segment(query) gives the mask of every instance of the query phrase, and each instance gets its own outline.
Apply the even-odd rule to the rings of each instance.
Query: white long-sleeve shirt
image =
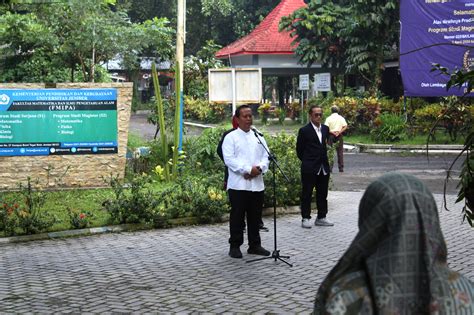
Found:
[[[264,183],[262,174],[268,170],[269,163],[268,154],[258,140],[253,131],[246,132],[239,128],[234,131],[229,133],[224,139],[222,149],[225,164],[229,170],[229,176],[227,184],[227,189],[242,190],[255,192],[264,191]],[[244,178],[244,174],[250,174],[253,166],[258,166],[263,170],[261,174],[249,180]],[[266,143],[263,137],[259,137],[264,145],[268,148]]]

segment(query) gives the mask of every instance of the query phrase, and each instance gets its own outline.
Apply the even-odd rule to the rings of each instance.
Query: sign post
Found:
[[[315,74],[314,86],[314,90],[318,93],[318,91],[327,92],[331,91],[331,74],[329,73],[318,73],[320,74]]]
[[[304,91],[308,91],[309,89],[309,74],[302,74],[304,75],[299,75],[299,89],[301,92],[301,123],[303,124],[305,123],[305,119],[304,104]]]

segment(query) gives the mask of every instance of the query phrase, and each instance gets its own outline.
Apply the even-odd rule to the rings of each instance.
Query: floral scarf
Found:
[[[369,185],[359,205],[359,231],[349,248],[321,285],[316,296],[314,314],[474,314],[474,285],[468,279],[457,273],[450,270],[447,265],[447,249],[440,227],[436,204],[431,193],[422,182],[410,175],[398,173],[388,173]]]

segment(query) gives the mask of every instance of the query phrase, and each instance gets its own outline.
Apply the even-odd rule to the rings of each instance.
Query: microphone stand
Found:
[[[269,152],[268,148],[262,143],[260,136],[262,136],[256,129],[252,129],[260,145],[262,145],[266,152],[268,153],[271,164],[272,174],[273,196],[273,207],[274,229],[274,249],[271,256],[251,260],[245,261],[248,263],[268,259],[274,259],[275,261],[279,260],[283,262],[292,267],[293,265],[281,258],[289,259],[291,256],[284,256],[280,255],[280,251],[277,248],[277,228],[276,219],[277,221],[276,214],[276,189],[275,170],[275,166],[277,167],[288,183],[290,181],[277,162],[275,156]]]

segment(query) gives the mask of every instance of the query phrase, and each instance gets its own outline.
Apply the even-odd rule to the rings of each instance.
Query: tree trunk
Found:
[[[85,63],[82,57],[82,56],[79,55],[78,58],[80,61],[82,71],[83,75],[83,81],[86,82],[87,78],[87,73]]]
[[[276,104],[277,99],[277,95],[276,86],[274,82],[272,84],[272,98],[271,102],[272,106],[275,106]]]
[[[90,71],[90,82],[95,82],[95,42],[93,45],[92,53],[92,57]]]
[[[376,66],[375,73],[373,77],[373,83],[372,81],[371,91],[370,91],[373,96],[375,96],[381,85],[382,77],[382,72],[384,68],[383,61],[384,61],[383,54],[379,54],[376,58]]]
[[[278,77],[277,81],[278,87],[278,104],[280,108],[283,108],[285,103],[285,78],[283,77]]]

